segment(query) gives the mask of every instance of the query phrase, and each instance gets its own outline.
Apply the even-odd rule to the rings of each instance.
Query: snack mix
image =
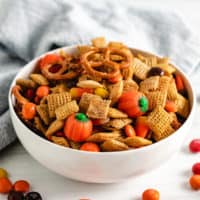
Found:
[[[49,53],[42,57],[36,65],[34,71],[26,78],[21,78],[16,80],[16,84],[12,89],[12,93],[15,97],[16,101],[15,108],[16,112],[20,118],[28,127],[39,135],[56,144],[69,148],[87,151],[104,152],[129,150],[153,144],[173,134],[184,122],[190,111],[190,107],[187,93],[182,76],[169,62],[169,58],[161,58],[151,55],[143,53],[137,50],[131,50],[126,46],[119,42],[113,42],[107,43],[103,37],[92,39],[92,44],[85,46],[77,46],[77,52],[72,55],[60,50],[59,53]]]

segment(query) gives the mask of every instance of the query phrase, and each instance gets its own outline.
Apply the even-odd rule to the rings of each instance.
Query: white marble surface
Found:
[[[161,200],[175,200],[179,199],[188,200],[198,200],[200,197],[200,192],[191,190],[188,184],[188,180],[191,174],[191,168],[194,162],[200,162],[200,154],[191,154],[188,150],[188,144],[192,138],[200,137],[199,129],[200,129],[199,117],[200,113],[200,103],[197,108],[196,115],[192,129],[188,132],[188,136],[179,152],[169,161],[161,167],[143,176],[135,178],[123,183],[113,184],[89,184],[72,181],[53,173],[42,166],[31,157],[29,155],[24,149],[19,142],[16,142],[0,153],[0,167],[6,168],[10,173],[11,180],[24,179],[29,180],[32,186],[32,190],[39,191],[45,200],[78,200],[84,197],[90,198],[92,200],[139,200],[143,191],[147,188],[157,188],[161,194]],[[198,0],[190,0],[186,1],[182,0],[170,0],[166,1],[154,0],[137,0],[129,2],[132,4],[148,6],[150,8],[155,6],[179,11],[186,19],[196,33],[200,33],[200,13],[199,15],[200,3]],[[197,78],[193,80],[195,86],[198,87],[198,80]],[[5,200],[6,197],[0,195],[0,200]]]

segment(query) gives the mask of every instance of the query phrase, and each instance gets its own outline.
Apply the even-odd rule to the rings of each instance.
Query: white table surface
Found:
[[[39,191],[42,195],[44,200],[78,200],[84,197],[90,198],[92,200],[140,200],[142,192],[147,188],[155,188],[159,190],[161,195],[161,200],[196,200],[200,199],[200,192],[191,190],[189,185],[188,180],[191,175],[191,168],[194,162],[200,162],[200,154],[193,154],[188,151],[188,144],[192,138],[200,137],[200,125],[199,121],[200,111],[200,104],[198,104],[193,125],[182,147],[178,153],[174,155],[174,157],[159,168],[145,175],[131,179],[126,182],[115,184],[89,184],[73,181],[60,176],[50,171],[42,166],[29,155],[18,141],[13,144],[0,153],[0,167],[6,168],[10,173],[10,177],[12,181],[20,179],[30,180],[32,190]],[[185,17],[195,32],[200,34],[200,16],[199,12],[200,6],[200,1],[196,0],[190,0],[186,1],[182,0],[170,0],[166,1],[154,0],[139,0],[135,1],[131,1],[130,4],[150,6],[149,7],[159,6],[172,9],[177,10]],[[5,200],[6,196],[0,194],[0,200]],[[198,79],[193,81],[195,86],[198,87]]]

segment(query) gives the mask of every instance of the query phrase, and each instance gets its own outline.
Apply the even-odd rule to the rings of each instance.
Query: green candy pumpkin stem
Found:
[[[142,112],[146,112],[148,109],[148,101],[146,97],[141,97],[139,100],[139,105]]]
[[[76,119],[82,122],[87,122],[88,120],[87,116],[83,113],[77,113],[75,116]]]

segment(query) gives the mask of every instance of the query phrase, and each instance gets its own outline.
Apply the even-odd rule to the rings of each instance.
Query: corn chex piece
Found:
[[[123,91],[138,90],[139,86],[138,85],[134,80],[130,79],[131,80],[123,80]]]
[[[146,79],[148,71],[150,70],[150,67],[138,59],[136,58],[134,58],[133,61],[134,74],[138,79],[142,80]]]
[[[115,131],[111,132],[101,132],[95,133],[88,137],[87,140],[89,142],[101,143],[107,140],[112,139],[118,139],[116,138],[120,137],[120,132],[118,131]]]
[[[92,39],[92,45],[99,48],[102,48],[106,47],[106,41],[104,37],[99,37]]]
[[[169,113],[164,110],[165,109],[160,106],[157,106],[149,115],[147,118],[147,121],[148,125],[150,128],[154,133],[155,137],[160,138],[162,134],[162,133],[166,131],[170,125],[172,121],[172,119],[169,114]]]
[[[68,89],[65,83],[61,83],[59,84],[58,84],[54,87],[53,87],[49,89],[53,92],[51,93],[60,93],[68,91]]]
[[[157,57],[155,56],[146,56],[148,57],[144,57],[144,61],[143,62],[150,67],[156,66],[158,61]]]
[[[48,128],[45,134],[46,137],[49,138],[56,132],[63,128],[64,126],[64,120],[56,120],[52,122]]]
[[[164,131],[160,132],[159,134],[153,133],[153,138],[157,141],[158,141],[167,137],[176,131],[171,127],[173,126],[170,125],[166,127]]]
[[[110,59],[113,61],[121,61],[125,59],[121,56],[119,55],[110,55]]]
[[[159,81],[160,77],[158,76],[153,76],[151,77],[150,77],[142,81],[141,81],[139,90],[145,94],[150,91],[154,91],[158,89],[159,83]]]
[[[121,129],[128,124],[132,123],[132,120],[128,118],[123,118],[125,119],[113,119],[111,120],[107,123],[103,125],[104,128],[108,130],[117,130],[115,129],[119,130]]]
[[[172,100],[172,101],[177,99],[178,97],[178,91],[177,90],[175,81],[172,79],[170,82],[168,89],[167,96],[168,100]]]
[[[115,108],[109,107],[108,113],[108,117],[113,118],[118,118],[116,119],[122,118],[126,118],[129,116],[125,113],[124,113],[121,111]]]
[[[124,143],[128,145],[130,147],[138,148],[141,147],[146,146],[152,144],[152,141],[138,136],[131,136],[133,137],[128,137],[124,139]]]
[[[76,149],[79,150],[81,145],[81,144],[77,142],[69,141],[70,146],[72,149]]]
[[[108,47],[112,48],[121,49],[125,47],[126,46],[122,43],[120,42],[116,42],[112,41],[114,42],[109,42],[108,45]]]
[[[80,100],[79,105],[81,111],[86,112],[89,106],[90,102],[96,99],[98,100],[100,99],[101,101],[101,97],[100,96],[88,93],[83,93],[83,95],[82,95]]]
[[[159,80],[159,84],[158,89],[161,91],[165,91],[166,90],[167,91],[169,87],[171,79],[171,77],[165,76],[161,76]]]
[[[162,69],[168,74],[169,74],[169,75],[174,73],[176,71],[175,67],[172,66],[169,62],[169,58],[164,57],[160,59],[158,59],[158,64],[157,62],[156,66],[161,68]]]
[[[45,78],[47,77],[45,77],[41,74],[31,74],[30,77],[33,81],[39,85],[49,85],[49,81]]]
[[[189,101],[184,97],[180,94],[178,94],[178,97],[176,101],[175,102],[177,106],[177,113],[183,117],[186,118],[189,114],[190,108]]]
[[[155,108],[157,106],[159,106],[164,107],[166,102],[167,96],[167,91],[154,91],[146,93],[146,96],[148,100],[149,106],[149,110],[151,110]]]
[[[82,46],[78,46],[77,48],[79,52],[80,56],[81,55],[87,52],[92,50],[93,48],[94,50],[94,47],[86,45],[80,45]]]
[[[55,116],[55,110],[59,107],[71,101],[71,97],[70,93],[66,92],[60,92],[62,93],[57,93],[48,95],[47,98],[49,112],[50,118],[56,117]]]
[[[90,102],[90,103],[86,113],[88,117],[95,119],[103,119],[107,118],[109,107],[111,102],[110,100],[94,99]]]
[[[26,79],[20,78],[16,80],[16,84],[26,88],[36,88],[37,84],[33,81],[29,79]]]
[[[56,118],[59,120],[65,119],[70,115],[74,113],[79,111],[79,107],[75,100],[72,101],[67,103],[59,107],[55,110]]]
[[[46,125],[47,125],[51,122],[50,121],[49,115],[48,108],[47,104],[41,104],[36,106],[36,110],[42,120],[45,124]]]
[[[43,124],[40,118],[38,117],[34,117],[34,125],[36,129],[37,129],[45,135],[46,129]]]
[[[67,138],[62,137],[52,136],[51,139],[53,142],[54,143],[65,147],[69,147],[69,144],[67,140],[65,139]]]
[[[111,101],[111,105],[112,105],[117,102],[121,95],[122,95],[123,91],[123,81],[119,81],[119,82],[114,84],[110,84],[108,88],[109,88],[110,93],[109,98]]]
[[[106,140],[101,146],[102,150],[105,151],[119,151],[128,150],[128,146],[126,144],[116,140],[112,139],[108,140]]]

